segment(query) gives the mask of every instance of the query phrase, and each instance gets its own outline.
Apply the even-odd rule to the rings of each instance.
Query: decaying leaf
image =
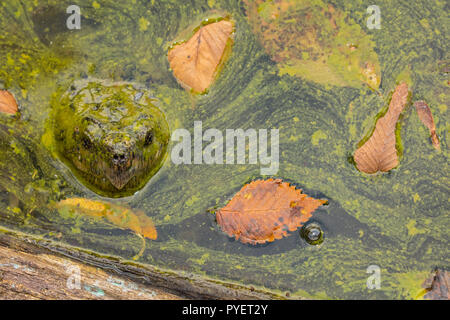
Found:
[[[9,114],[13,114],[17,113],[18,109],[18,106],[16,101],[13,95],[9,92],[5,90],[0,90],[0,112],[1,112]]]
[[[430,278],[426,279],[422,286],[424,288],[428,291],[424,296],[425,299],[432,300],[450,300],[450,293],[449,289],[450,279],[450,273],[446,270],[437,269],[431,276]]]
[[[302,191],[279,179],[267,179],[254,181],[244,186],[230,201],[226,206],[216,212],[216,218],[217,222],[225,233],[239,241],[255,245],[280,239],[288,235],[288,231],[294,231],[308,220],[316,209],[328,201],[315,199],[302,193]]]
[[[396,146],[396,135],[395,137],[396,124],[400,115],[407,103],[409,91],[406,83],[402,83],[396,87],[391,100],[386,114],[377,121],[374,131],[369,139],[359,148],[355,151],[354,158],[357,167],[360,171],[371,174],[379,171],[386,172],[394,168],[399,164]]]
[[[431,111],[429,107],[426,103],[425,101],[418,101],[414,103],[415,107],[420,120],[421,120],[424,125],[429,129],[433,146],[438,150],[440,150],[440,144],[436,131],[434,120]]]
[[[182,85],[189,88],[198,93],[204,92],[213,82],[219,66],[223,61],[224,53],[233,31],[233,25],[230,21],[222,20],[201,27],[188,41],[175,46],[169,51],[168,56],[169,63],[174,75]]]
[[[157,237],[157,231],[153,224],[152,220],[141,211],[132,211],[131,209],[110,203],[81,198],[68,198],[57,203],[55,207],[59,210],[68,210],[78,214],[84,215],[95,218],[104,218],[113,224],[121,228],[132,230],[138,235],[150,239],[155,240]]]
[[[375,49],[375,44],[359,25],[349,15],[323,0],[310,1],[306,0],[243,0],[246,5],[248,19],[254,31],[265,50],[278,65],[281,74],[287,74],[304,78],[311,81],[338,86],[345,86],[358,87],[365,83],[374,89],[378,88],[381,79],[379,62]]]

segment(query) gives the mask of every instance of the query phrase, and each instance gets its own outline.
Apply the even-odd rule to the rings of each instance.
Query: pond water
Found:
[[[420,298],[422,283],[436,267],[449,269],[449,221],[448,100],[448,5],[438,1],[377,0],[382,16],[382,29],[367,30],[366,22],[371,1],[310,1],[333,5],[360,26],[372,41],[381,72],[381,82],[377,91],[365,86],[336,86],[281,71],[261,45],[250,24],[246,2],[236,0],[78,1],[82,16],[81,29],[68,30],[66,9],[74,1],[9,1],[0,3],[0,87],[13,93],[20,105],[20,116],[0,115],[0,226],[98,252],[130,259],[138,255],[138,262],[263,288],[277,293],[316,298]],[[221,207],[248,182],[262,177],[259,164],[227,165],[176,165],[170,160],[171,141],[168,154],[160,170],[141,191],[130,197],[114,199],[102,198],[81,184],[66,166],[54,156],[49,130],[52,106],[74,81],[87,78],[129,81],[145,85],[158,101],[158,107],[164,112],[171,132],[181,127],[193,132],[194,121],[202,121],[203,129],[279,129],[279,170],[274,176],[297,186],[310,196],[328,200],[328,204],[315,211],[310,221],[321,225],[325,240],[319,245],[309,245],[296,230],[287,237],[264,245],[253,246],[230,239],[216,224],[214,210]],[[235,25],[233,49],[208,94],[195,95],[182,88],[173,76],[167,60],[167,51],[179,35],[198,26],[203,19],[226,15]],[[359,141],[373,128],[378,114],[387,104],[391,92],[400,80],[409,82],[413,101],[425,100],[431,108],[441,144],[441,152],[431,146],[428,129],[420,122],[414,107],[406,107],[400,122],[401,150],[400,165],[388,173],[368,175],[358,171],[351,159]],[[153,222],[159,235],[156,240],[145,239],[145,250],[140,253],[143,240],[132,231],[103,220],[56,210],[53,205],[62,199],[75,197],[105,201],[143,211]],[[366,286],[371,264],[380,267],[381,287],[372,291]]]

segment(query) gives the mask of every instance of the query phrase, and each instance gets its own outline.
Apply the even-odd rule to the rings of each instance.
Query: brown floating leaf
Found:
[[[433,146],[438,150],[440,150],[440,144],[436,131],[434,120],[430,109],[426,102],[422,101],[418,101],[414,103],[418,115],[423,124],[429,129]]]
[[[222,20],[221,21],[212,23],[202,27],[186,42],[175,46],[168,52],[168,60],[175,76],[183,85],[193,89],[196,92],[204,92],[212,83],[219,65],[223,57],[227,43],[233,31],[233,25],[230,21]]]
[[[13,114],[17,113],[18,109],[18,106],[16,101],[13,95],[9,92],[5,90],[0,90],[0,112],[1,112],[9,114]]]
[[[424,298],[430,300],[450,300],[450,293],[449,289],[450,279],[450,273],[445,270],[437,269],[429,279],[426,279],[422,286],[429,291],[425,294]]]
[[[389,105],[387,113],[377,121],[373,134],[362,146],[355,151],[354,158],[358,169],[363,172],[371,174],[380,171],[385,172],[395,168],[398,164],[398,158],[396,146],[396,139],[395,134],[396,124],[400,115],[407,103],[409,93],[407,84],[403,83],[396,87]]]
[[[64,209],[72,211],[76,213],[96,218],[104,218],[118,227],[133,230],[136,234],[154,240],[157,238],[157,232],[153,224],[152,220],[141,211],[133,212],[128,208],[105,202],[97,201],[81,198],[68,198],[57,203],[56,208],[63,211]]]
[[[242,242],[255,245],[280,239],[288,235],[288,231],[294,231],[311,217],[311,213],[328,201],[311,198],[301,192],[302,191],[279,179],[267,179],[254,181],[244,186],[231,200],[225,207],[219,210],[216,215],[216,220],[224,232]]]

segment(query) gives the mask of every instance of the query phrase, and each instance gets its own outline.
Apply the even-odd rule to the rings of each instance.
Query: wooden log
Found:
[[[152,286],[138,283],[124,277],[107,272],[99,268],[86,265],[68,258],[49,253],[31,253],[0,246],[0,299],[87,299],[99,299],[103,300],[116,299],[144,299],[149,300],[162,299],[167,300],[180,299],[181,297]]]
[[[148,300],[201,299],[279,299],[283,297],[251,287],[204,278],[191,274],[184,274],[122,260],[116,257],[103,256],[77,248],[63,245],[47,240],[0,228],[0,299],[104,299],[144,299]]]

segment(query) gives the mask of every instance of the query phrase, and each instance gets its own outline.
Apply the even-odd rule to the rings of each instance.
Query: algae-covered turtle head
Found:
[[[129,196],[143,187],[146,183],[158,170],[164,157],[169,139],[169,129],[163,113],[154,105],[155,99],[151,98],[146,90],[137,88],[134,84],[121,82],[117,83],[90,80],[82,82],[75,82],[71,87],[61,98],[55,107],[53,120],[56,145],[59,156],[72,170],[77,178],[91,189],[99,194],[110,197],[116,197]]]

